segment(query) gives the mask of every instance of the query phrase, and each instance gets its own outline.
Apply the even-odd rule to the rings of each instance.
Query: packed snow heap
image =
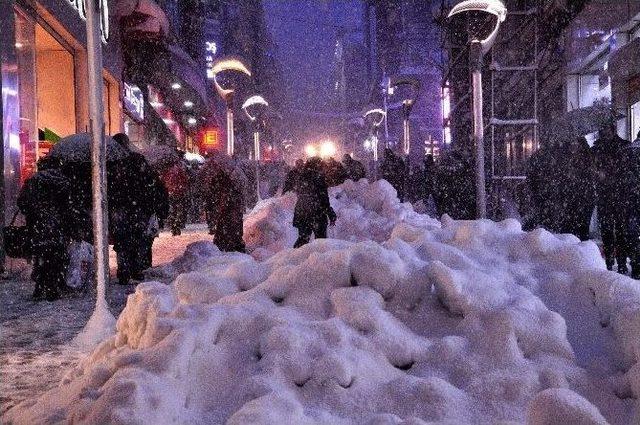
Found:
[[[516,221],[454,221],[444,216],[441,223],[414,212],[408,204],[400,204],[390,186],[384,180],[372,184],[362,181],[332,189],[331,202],[339,217],[329,239],[315,241],[299,249],[289,249],[296,234],[290,223],[295,198],[294,194],[261,202],[246,218],[245,235],[253,255],[221,253],[210,241],[191,244],[184,255],[159,271],[175,278],[171,285],[155,282],[140,283],[118,320],[116,334],[105,341],[56,388],[7,412],[2,422],[30,424],[64,422],[98,423],[293,424],[416,424],[426,423],[627,424],[640,423],[640,285],[634,280],[606,271],[597,246],[568,235],[554,235],[542,230],[523,232]]]

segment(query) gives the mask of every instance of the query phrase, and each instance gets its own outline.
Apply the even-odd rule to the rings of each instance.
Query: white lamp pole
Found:
[[[256,181],[257,199],[261,201],[260,186],[260,171],[259,164],[261,159],[260,138],[260,119],[263,112],[269,105],[267,101],[260,95],[256,95],[249,98],[243,103],[242,108],[247,116],[255,125],[254,132],[254,149],[255,169]]]
[[[251,77],[251,73],[241,59],[233,57],[226,57],[220,59],[213,64],[212,68],[214,84],[220,96],[225,100],[227,108],[227,153],[229,156],[233,156],[235,147],[234,132],[234,121],[233,106],[234,88],[223,88],[218,81],[218,74],[225,71],[234,71],[242,73]]]
[[[486,218],[487,214],[485,181],[484,145],[483,101],[482,94],[482,63],[483,57],[491,48],[496,38],[501,23],[506,19],[507,10],[501,0],[486,0],[481,2],[474,0],[466,0],[456,5],[449,14],[449,18],[460,13],[471,12],[484,12],[493,15],[497,18],[496,23],[490,34],[482,40],[476,37],[471,40],[470,51],[470,66],[472,74],[473,98],[474,140],[476,151],[476,208],[477,218]]]

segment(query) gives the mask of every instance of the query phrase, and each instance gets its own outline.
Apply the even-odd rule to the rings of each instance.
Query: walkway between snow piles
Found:
[[[87,322],[95,305],[95,294],[75,295],[53,302],[34,302],[31,297],[33,290],[33,284],[29,279],[30,268],[24,261],[7,260],[11,278],[0,282],[0,381],[0,415],[23,400],[36,397],[58,384],[67,370],[77,363],[86,353],[70,344]],[[191,226],[181,236],[171,237],[169,233],[163,233],[154,245],[154,266],[167,263],[180,256],[190,242],[210,239],[205,226]],[[117,317],[125,306],[127,295],[133,291],[133,287],[129,286],[110,285],[108,292],[110,309]],[[110,260],[113,276],[115,273],[115,254],[111,251]]]

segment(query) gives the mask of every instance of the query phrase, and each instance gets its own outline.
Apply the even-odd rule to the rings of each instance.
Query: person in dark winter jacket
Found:
[[[428,154],[425,158],[423,162],[423,166],[422,173],[423,171],[422,184],[423,188],[422,193],[425,204],[429,201],[429,197],[433,195],[435,184],[435,163],[433,155]]]
[[[353,159],[350,154],[344,154],[342,163],[345,171],[345,178],[356,182],[361,179],[366,178],[366,171],[364,165],[359,161]]]
[[[386,148],[384,152],[384,157],[380,169],[382,178],[389,182],[396,191],[400,202],[404,202],[405,198],[405,188],[406,170],[404,161],[399,156],[395,155],[390,148]]]
[[[169,195],[167,190],[159,175],[151,168],[153,184],[149,191],[150,196],[152,196],[153,215],[151,217],[142,241],[141,252],[141,271],[151,267],[153,261],[152,250],[153,242],[158,235],[164,221],[168,218],[170,210],[170,204]]]
[[[627,168],[625,153],[631,143],[617,136],[615,125],[612,121],[599,130],[599,137],[594,144],[593,151],[596,167],[596,181],[598,216],[607,268],[611,270],[616,259],[618,266],[618,271],[624,274],[628,271],[627,264],[628,251],[627,232],[627,220],[629,209],[628,188],[625,184],[625,175]]]
[[[45,299],[51,301],[60,297],[60,293],[66,288],[66,275],[69,262],[68,246],[75,223],[74,216],[71,209],[71,185],[69,179],[61,172],[59,160],[50,158],[45,158],[38,163],[39,171],[26,181],[20,192],[17,202],[20,211],[24,214],[31,242],[31,251],[33,258],[33,270],[31,276],[35,283],[35,289],[33,295],[36,300]]]
[[[461,148],[455,148],[442,155],[438,165],[435,169],[435,185],[433,194],[438,210],[439,215],[447,214],[453,218],[459,220],[473,220],[475,217],[475,193],[473,163],[473,159],[469,152]]]
[[[214,242],[221,251],[230,252],[247,252],[243,239],[243,215],[246,209],[246,201],[248,186],[248,179],[240,167],[231,159],[221,154],[208,160],[203,169],[204,194],[209,215],[212,219]]]
[[[337,186],[343,183],[346,179],[346,174],[345,169],[342,164],[337,161],[332,157],[320,162],[323,175],[324,173],[325,180],[328,186],[331,187]]]
[[[283,187],[282,194],[286,193],[290,191],[294,191],[296,186],[297,180],[304,166],[304,161],[301,159],[297,159],[293,168],[286,175]]]
[[[589,227],[595,204],[595,182],[593,158],[586,140],[582,138],[575,138],[571,141],[571,136],[567,136],[570,140],[563,140],[557,139],[550,141],[532,156],[527,174],[527,180],[532,199],[532,206],[534,210],[525,224],[525,229],[529,229],[539,226],[556,233],[571,233],[583,240],[589,240]]]
[[[327,227],[328,223],[334,224],[336,219],[336,214],[330,205],[327,184],[321,172],[321,160],[318,158],[311,158],[306,163],[298,179],[295,190],[297,197],[294,213],[293,226],[297,228],[299,236],[294,245],[294,249],[309,243],[312,233],[317,238],[326,238],[327,234]]]
[[[176,236],[181,234],[181,230],[186,226],[190,188],[189,187],[189,176],[186,164],[182,161],[178,161],[167,168],[161,173],[160,177],[167,190],[169,198],[169,214],[167,218],[167,225],[171,228],[172,235]]]
[[[117,255],[117,276],[119,284],[126,285],[130,283],[130,279],[140,280],[144,279],[143,271],[149,262],[148,253],[148,238],[147,233],[150,221],[154,213],[159,212],[154,204],[157,200],[157,184],[156,175],[144,156],[136,152],[130,151],[129,155],[113,166],[111,170],[111,175],[108,179],[108,186],[110,221],[110,228],[114,243],[114,249]],[[123,134],[117,134],[112,138],[129,150],[129,138]]]
[[[629,195],[628,215],[627,219],[628,243],[628,253],[630,258],[631,268],[631,277],[640,280],[640,130],[636,138],[627,149],[628,166],[627,170],[626,189]]]

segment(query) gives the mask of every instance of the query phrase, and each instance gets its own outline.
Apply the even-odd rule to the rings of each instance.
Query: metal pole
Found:
[[[107,307],[106,298],[106,288],[109,281],[109,264],[107,230],[108,226],[106,188],[106,141],[104,135],[102,58],[102,52],[100,28],[100,2],[96,0],[87,1],[86,15],[89,100],[90,123],[92,139],[92,176],[93,224],[97,288],[97,306]]]
[[[471,42],[470,55],[470,62],[472,69],[473,101],[474,133],[474,139],[476,151],[476,176],[475,180],[476,186],[476,213],[478,219],[486,218],[486,201],[484,151],[484,136],[483,113],[482,78],[481,70],[482,64],[482,46],[480,41],[475,40]]]
[[[227,109],[227,154],[231,157],[234,153],[234,118],[233,113],[232,104],[228,104]]]
[[[408,114],[405,114],[403,121],[403,149],[404,153],[408,156],[410,151],[410,133],[409,118]]]
[[[260,144],[260,134],[257,129],[254,133],[254,150],[255,168],[256,182],[257,198],[259,202],[261,200],[260,187],[260,169],[259,164],[261,159]]]

